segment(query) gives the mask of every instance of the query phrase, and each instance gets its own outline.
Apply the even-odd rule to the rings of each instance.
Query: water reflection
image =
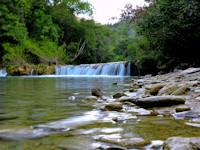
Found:
[[[153,141],[155,145],[162,145],[163,140],[164,140],[171,136],[198,136],[200,133],[199,123],[199,118],[195,118],[191,120],[177,120],[170,116],[165,117],[151,116],[151,111],[133,106],[128,106],[124,107],[124,111],[120,112],[110,111],[111,112],[100,111],[99,108],[106,102],[100,103],[87,101],[83,101],[84,97],[91,95],[91,89],[97,87],[101,89],[104,93],[104,96],[112,98],[111,95],[124,89],[124,84],[129,84],[131,79],[118,77],[109,78],[103,77],[55,77],[10,77],[0,78],[0,147],[7,149],[95,149],[94,143],[99,144],[95,141],[95,137],[103,134],[107,135],[114,134],[124,138],[141,137]],[[75,99],[68,99],[74,95]],[[111,83],[118,83],[114,85]]]

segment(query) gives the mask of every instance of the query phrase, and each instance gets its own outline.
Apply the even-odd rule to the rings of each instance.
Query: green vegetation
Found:
[[[137,26],[136,28],[139,35],[131,40],[134,41],[126,47],[129,49],[130,54],[132,54],[133,59],[149,60],[150,59],[156,60],[165,56],[175,57],[182,58],[198,59],[198,53],[197,49],[198,45],[198,41],[200,41],[200,2],[196,0],[147,0],[151,3],[148,6],[133,8],[131,4],[127,4],[124,11],[121,15],[122,19],[131,18],[131,22]]]
[[[77,19],[76,15],[82,13],[93,14],[92,7],[88,2],[84,2],[80,0],[56,0],[52,1],[40,0],[6,0],[1,2],[0,7],[0,63],[3,64],[17,65],[32,64],[42,64],[40,63],[48,64],[52,63],[57,64],[67,64],[71,63],[75,64],[84,63],[107,62],[114,58],[112,43],[115,39],[112,35],[112,31],[108,27],[96,23],[92,20]]]
[[[81,13],[85,13],[92,15],[93,11],[90,3],[79,0],[56,0],[52,1],[44,0],[3,0],[0,5],[0,64],[9,65],[40,64],[69,64],[92,63],[102,63],[112,61],[137,60],[139,59],[142,61],[156,60],[165,56],[179,57],[180,58],[190,57],[190,59],[198,59],[197,50],[200,32],[200,2],[196,0],[147,0],[150,4],[147,6],[133,8],[131,4],[127,4],[121,15],[121,21],[113,25],[102,25],[92,20],[78,19],[76,16]]]

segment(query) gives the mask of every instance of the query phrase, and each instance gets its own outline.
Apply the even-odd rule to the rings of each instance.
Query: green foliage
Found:
[[[27,59],[27,56],[23,53],[24,49],[25,48],[21,45],[13,45],[9,43],[5,43],[4,42],[3,47],[6,52],[3,56],[4,63],[5,61],[8,64],[12,64],[12,65],[16,64],[17,65],[21,65],[25,63]]]
[[[163,1],[158,1],[155,5],[151,5],[149,11],[147,11],[147,16],[144,20],[140,20],[138,23],[141,28],[141,33],[146,37],[152,41],[156,40],[156,43],[150,47],[155,51],[160,51],[164,54],[170,56],[182,57],[186,57],[190,56],[195,57],[195,52],[197,55],[196,47],[198,47],[198,42],[200,39],[199,35],[200,33],[200,21],[199,17],[200,11],[200,2],[191,0],[181,0],[177,1],[173,0],[161,0]]]

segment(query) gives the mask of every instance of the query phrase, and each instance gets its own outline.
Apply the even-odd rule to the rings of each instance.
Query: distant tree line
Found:
[[[37,64],[41,63],[48,64],[52,63],[56,64],[74,64],[85,63],[106,62],[112,60],[114,57],[113,46],[111,43],[115,42],[111,29],[92,20],[86,20],[77,18],[76,15],[86,13],[92,16],[93,10],[91,4],[78,0],[6,0],[2,0],[0,4],[0,63],[3,64],[17,65],[32,64]]]

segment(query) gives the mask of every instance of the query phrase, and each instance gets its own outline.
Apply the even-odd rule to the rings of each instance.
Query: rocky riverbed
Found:
[[[149,116],[168,117],[173,117],[176,119],[183,119],[187,118],[189,120],[185,124],[192,127],[196,128],[200,128],[200,68],[189,68],[189,69],[182,71],[175,72],[162,75],[153,76],[147,75],[139,79],[132,78],[131,83],[124,85],[128,88],[113,95],[111,99],[107,99],[101,95],[104,95],[99,88],[92,89],[92,96],[85,99],[87,100],[94,100],[105,103],[100,109],[103,111],[123,111],[127,112],[133,109],[143,109],[149,111]],[[162,142],[157,145],[151,145],[151,148],[159,147],[165,150],[171,149],[172,150],[193,150],[200,149],[200,137],[194,137],[191,133],[190,137],[171,137]],[[112,136],[101,136],[98,140],[102,142],[117,145],[116,149],[130,149],[127,147],[134,146],[142,146],[149,145],[151,142],[145,139],[138,137],[128,138]],[[138,116],[130,116],[128,117],[118,117],[112,119],[116,122],[121,122],[128,119],[136,119]],[[113,149],[113,146],[109,147],[103,149]],[[117,85],[117,83],[113,83],[113,85]],[[148,147],[142,147],[145,149]]]

